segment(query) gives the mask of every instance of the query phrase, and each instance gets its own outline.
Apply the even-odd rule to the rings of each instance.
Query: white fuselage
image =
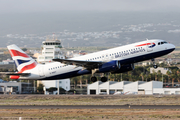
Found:
[[[173,44],[167,43],[163,40],[153,39],[155,40],[148,40],[131,44],[114,48],[97,52],[88,54],[86,55],[73,58],[69,59],[72,60],[92,61],[97,61],[108,62],[114,60],[122,61],[122,65],[125,64],[131,64],[137,62],[162,56],[169,53],[175,49],[175,47]],[[73,65],[69,65],[63,64],[59,62],[51,62],[53,63],[44,64],[46,65],[39,64],[34,68],[30,70],[25,71],[25,73],[31,73],[31,75],[27,77],[22,77],[22,76],[18,79],[41,79],[48,80],[52,78],[53,79],[58,79],[60,76],[60,79],[76,76],[77,76],[77,72],[82,69],[84,68],[82,67],[75,66]]]

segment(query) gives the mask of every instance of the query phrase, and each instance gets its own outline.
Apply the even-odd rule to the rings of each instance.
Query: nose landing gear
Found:
[[[157,69],[158,67],[155,62],[154,58],[150,60],[154,63],[153,64],[154,69]]]

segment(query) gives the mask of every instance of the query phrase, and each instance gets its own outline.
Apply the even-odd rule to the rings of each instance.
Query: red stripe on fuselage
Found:
[[[135,47],[146,46],[147,45],[156,44],[154,43],[143,43],[145,44],[136,45]]]
[[[26,58],[30,58],[27,54],[19,52],[20,51],[15,50],[11,50],[13,49],[9,50],[12,57],[17,56],[21,56]]]

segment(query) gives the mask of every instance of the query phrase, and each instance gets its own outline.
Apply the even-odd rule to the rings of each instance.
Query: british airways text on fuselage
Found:
[[[138,53],[147,51],[144,49],[146,48],[141,47],[140,48],[132,49],[121,52],[119,54],[115,55],[115,58],[117,58],[126,56]]]

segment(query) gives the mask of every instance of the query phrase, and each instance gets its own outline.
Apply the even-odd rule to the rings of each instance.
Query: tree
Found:
[[[180,70],[177,70],[177,78],[179,84],[180,82]]]
[[[157,77],[159,81],[162,80],[162,74],[160,70],[158,70],[157,75]]]
[[[39,88],[38,86],[37,90],[39,93],[43,93],[43,89],[44,85],[43,84],[39,84]]]
[[[27,48],[22,48],[22,49],[24,52],[27,51]]]
[[[50,87],[48,91],[50,92],[57,91],[57,88],[55,87]]]
[[[168,82],[170,82],[169,79],[171,75],[171,72],[168,70],[166,73],[168,77]]]
[[[140,75],[142,79],[143,82],[144,80],[144,73],[140,73],[142,74]]]

